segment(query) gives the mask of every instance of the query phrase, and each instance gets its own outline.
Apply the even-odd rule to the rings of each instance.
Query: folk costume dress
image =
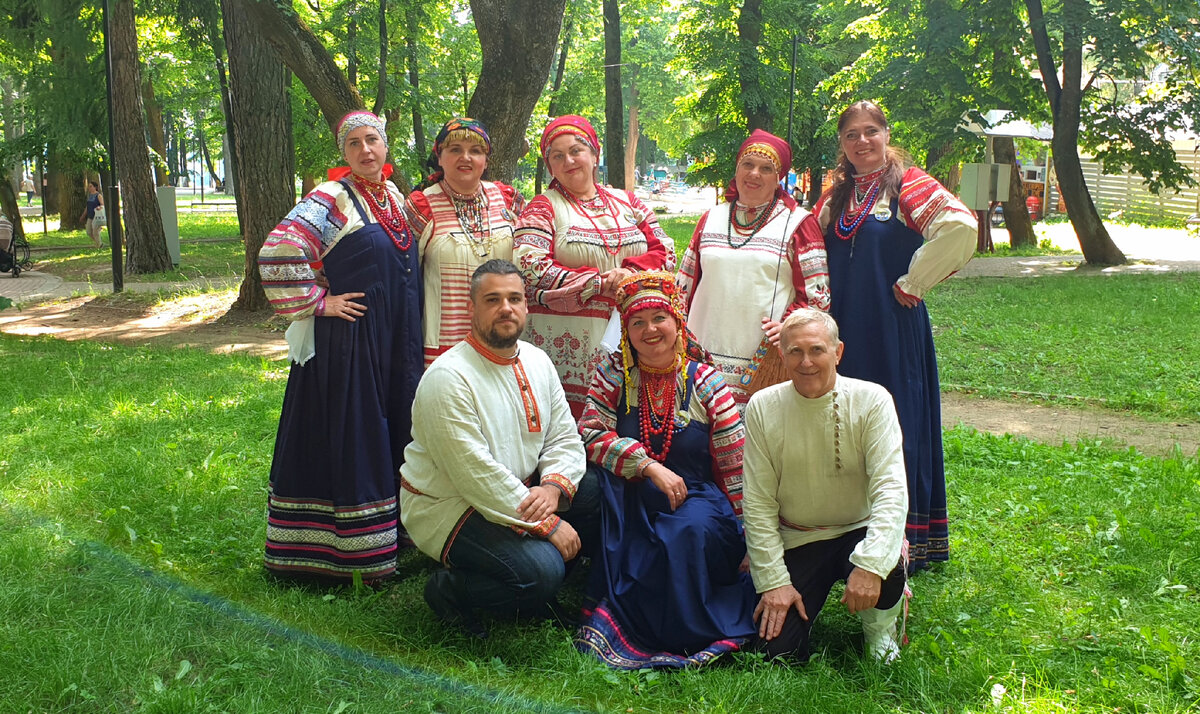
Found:
[[[471,275],[478,266],[491,259],[513,260],[513,228],[526,202],[516,190],[506,184],[483,181],[476,195],[468,198],[455,195],[444,182],[440,181],[422,191],[411,192],[405,204],[405,213],[418,242],[424,285],[424,363],[427,368],[432,360],[466,337],[471,325],[468,307]]]
[[[924,301],[910,309],[896,302],[892,285],[920,300],[930,288],[964,266],[974,253],[977,225],[975,217],[955,196],[919,168],[909,168],[904,176],[898,197],[880,187],[882,170],[854,178],[861,201],[855,196],[843,216],[831,216],[827,193],[817,204],[818,221],[824,227],[832,298],[831,315],[836,319],[845,347],[838,374],[879,383],[893,395],[902,429],[909,496],[909,509],[906,527],[910,567],[917,570],[930,562],[948,560],[948,528],[938,373],[930,318]]]
[[[741,412],[750,397],[746,390],[752,377],[757,352],[763,344],[762,316],[781,321],[799,306],[829,311],[830,298],[823,237],[815,218],[788,197],[782,196],[768,204],[747,231],[730,219],[737,203],[723,203],[708,212],[699,220],[676,277],[688,311],[688,325],[723,374]]]
[[[617,669],[676,668],[705,664],[725,653],[738,650],[756,630],[751,616],[757,600],[749,575],[738,571],[746,553],[740,520],[743,427],[731,394],[717,368],[689,360],[685,379],[674,369],[679,385],[674,432],[663,464],[684,479],[689,493],[680,506],[672,512],[668,499],[649,479],[638,477],[644,461],[652,459],[642,441],[641,412],[637,403],[628,410],[621,353],[606,356],[599,367],[580,426],[590,463],[601,469],[601,547],[593,559],[577,646]],[[663,437],[651,437],[652,449],[662,449]],[[640,379],[635,368],[630,379]]]
[[[581,414],[591,380],[600,359],[600,344],[615,304],[611,299],[601,296],[601,273],[620,267],[635,271],[675,269],[675,256],[672,242],[659,225],[653,212],[631,192],[614,190],[598,185],[595,200],[579,201],[554,181],[546,192],[532,199],[520,216],[514,242],[514,257],[525,278],[530,305],[525,339],[547,352],[556,367],[574,416]]]
[[[411,430],[411,406],[421,372],[421,284],[416,245],[402,215],[400,195],[388,181],[384,208],[349,178],[321,184],[290,212],[269,236],[258,258],[264,287],[275,311],[294,320],[311,320],[313,354],[291,365],[271,468],[265,567],[280,575],[350,578],[355,570],[371,581],[394,573],[398,543],[397,478]],[[327,294],[364,292],[365,314],[352,323],[336,317],[316,317]],[[313,269],[323,267],[329,290],[317,286]],[[389,222],[379,223],[375,217],[382,213]]]

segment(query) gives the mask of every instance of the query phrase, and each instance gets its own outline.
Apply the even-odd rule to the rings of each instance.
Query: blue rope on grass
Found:
[[[140,565],[126,555],[102,543],[82,538],[73,539],[120,569],[142,578],[153,585],[202,605],[220,614],[268,633],[366,668],[395,676],[453,695],[483,700],[515,711],[556,713],[561,712],[578,712],[583,710],[564,708],[511,694],[483,689],[427,670],[405,666],[397,663],[290,626],[261,614],[254,612],[218,595],[203,591]],[[64,532],[63,525],[26,512],[25,516],[42,528],[49,526],[60,532]],[[14,513],[10,505],[4,509]]]

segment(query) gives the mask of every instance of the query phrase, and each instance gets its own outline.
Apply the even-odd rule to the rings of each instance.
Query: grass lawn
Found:
[[[124,276],[127,282],[160,282],[239,277],[244,272],[245,249],[240,237],[236,215],[230,214],[181,213],[179,215],[181,264],[177,269],[166,272]],[[104,233],[105,245],[95,249],[84,231],[59,232],[55,231],[44,236],[39,232],[27,234],[34,251],[40,248],[64,248],[33,254],[37,270],[53,274],[71,282],[112,283],[111,250],[107,244],[108,234]]]
[[[814,630],[817,657],[805,667],[772,666],[744,653],[705,671],[661,673],[613,673],[572,648],[568,632],[544,623],[498,624],[487,642],[473,641],[434,622],[421,598],[424,576],[435,564],[417,552],[404,555],[398,580],[378,590],[313,590],[280,585],[265,578],[261,567],[266,483],[287,366],[246,357],[0,336],[0,357],[17,366],[0,394],[0,649],[0,669],[21,675],[0,678],[0,711],[298,711],[307,712],[482,711],[1035,711],[1196,711],[1200,626],[1200,466],[1195,459],[1157,459],[1089,444],[1064,449],[955,429],[946,435],[953,561],[916,578],[908,648],[891,668],[860,660],[858,623],[832,601]],[[1194,404],[1194,345],[1164,339],[1197,321],[1196,282],[1163,277],[950,281],[934,291],[933,311],[946,381],[973,379],[976,387],[1013,384],[1075,394],[1135,393],[1155,364],[1164,396],[1144,399],[1139,411],[1170,414],[1172,401]],[[1153,299],[1174,305],[1161,318]],[[1084,362],[1105,365],[1097,377]]]
[[[1001,397],[1011,390],[1086,399],[1114,409],[1127,409],[1150,416],[1200,421],[1200,381],[1197,377],[1200,347],[1193,330],[1200,322],[1200,282],[1194,274],[1159,275],[1051,276],[1032,279],[979,278],[947,280],[926,296],[934,326],[941,378],[944,387],[957,385]]]

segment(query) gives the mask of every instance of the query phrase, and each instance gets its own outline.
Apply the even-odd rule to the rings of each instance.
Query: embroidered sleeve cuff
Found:
[[[556,515],[551,515],[536,525],[527,529],[527,533],[543,538],[548,538],[558,527],[561,521],[560,517]]]
[[[918,286],[914,285],[907,274],[898,279],[896,283],[897,288],[905,295],[918,300],[923,300],[923,295],[928,290],[922,289]]]
[[[636,464],[634,479],[643,479],[647,478],[645,471],[649,466],[657,462],[652,457],[646,456]]]
[[[576,490],[576,485],[563,475],[555,473],[553,473],[542,476],[540,481],[541,485],[549,485],[558,488],[566,498],[568,503],[572,500]]]

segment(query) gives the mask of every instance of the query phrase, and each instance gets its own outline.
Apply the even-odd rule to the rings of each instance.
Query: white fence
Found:
[[[1187,218],[1199,212],[1200,186],[1188,187],[1178,193],[1166,189],[1157,195],[1150,191],[1140,176],[1127,174],[1115,175],[1103,173],[1100,164],[1091,157],[1082,157],[1082,166],[1086,183],[1100,215],[1104,217],[1119,213],[1123,218],[1161,223],[1177,221],[1182,225]],[[1200,153],[1190,148],[1177,149],[1177,158],[1190,172],[1194,179],[1200,180]],[[1049,207],[1052,212],[1056,212],[1059,194],[1056,186],[1052,186]]]

